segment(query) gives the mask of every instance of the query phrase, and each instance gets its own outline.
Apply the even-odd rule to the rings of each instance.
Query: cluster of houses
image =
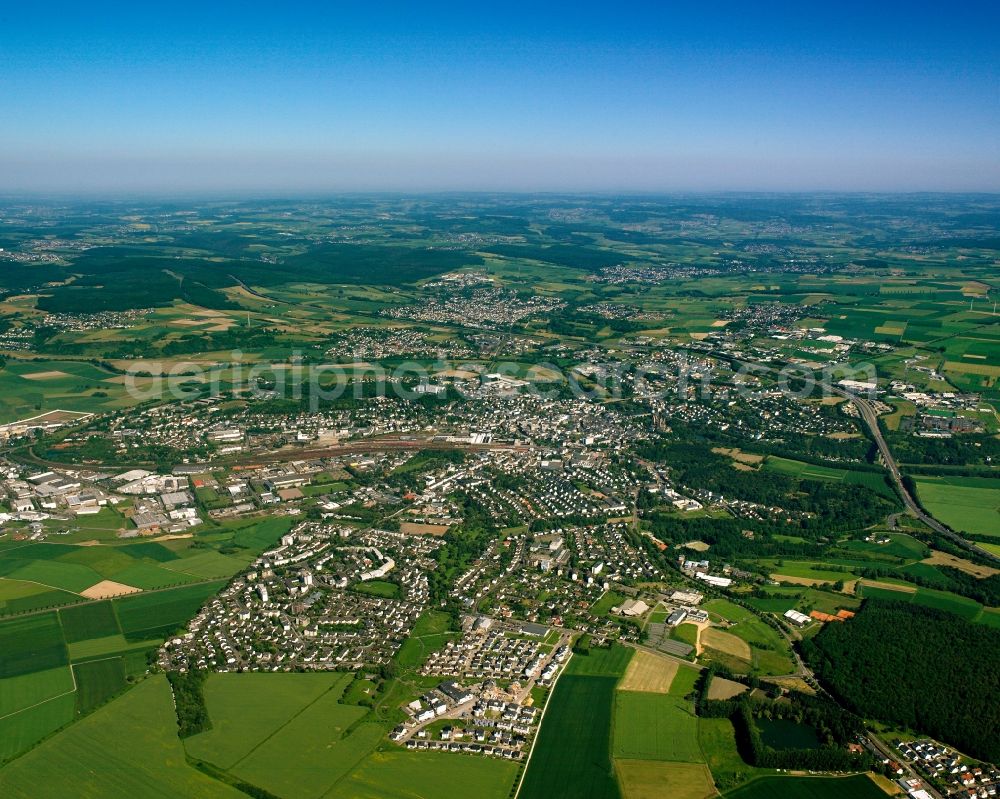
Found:
[[[902,759],[910,764],[950,796],[966,799],[986,799],[997,796],[1000,791],[1000,771],[996,766],[971,764],[954,750],[931,739],[921,739],[913,741],[900,741],[897,747]]]
[[[494,679],[486,679],[467,688],[454,681],[446,681],[404,707],[408,719],[393,730],[389,738],[411,749],[456,751],[515,760],[526,756],[542,713],[532,705],[531,692],[533,681],[522,683],[514,681],[509,690],[503,690]],[[551,657],[553,674],[568,657],[568,648],[562,646],[559,657]]]
[[[494,329],[503,328],[538,314],[547,314],[565,307],[566,302],[550,297],[534,296],[523,298],[511,291],[493,286],[450,292],[446,286],[439,295],[428,298],[419,305],[395,306],[383,310],[382,314],[388,317],[449,324],[459,324],[465,327]]]
[[[264,553],[195,616],[184,634],[168,640],[160,651],[160,663],[166,668],[209,668],[220,671],[253,670],[273,671],[297,669],[327,670],[372,667],[389,662],[431,599],[427,574],[435,565],[431,556],[441,542],[430,537],[411,537],[388,531],[358,529],[305,522],[283,537],[278,547]],[[399,590],[395,597],[366,592],[366,582],[391,578]]]
[[[543,650],[541,636],[525,636],[520,626],[480,616],[458,641],[450,641],[440,650],[429,655],[422,668],[422,673],[429,675],[456,675],[460,677],[503,681],[549,679],[554,672],[549,669],[549,665],[562,663],[569,651],[561,647],[557,654]]]

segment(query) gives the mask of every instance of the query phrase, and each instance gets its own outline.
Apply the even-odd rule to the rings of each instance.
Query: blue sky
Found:
[[[990,3],[573,3],[221,3],[204,3],[0,5],[0,191],[327,191],[368,189],[649,190],[1000,190],[1000,7]]]

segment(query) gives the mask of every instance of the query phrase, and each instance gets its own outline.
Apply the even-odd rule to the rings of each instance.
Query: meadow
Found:
[[[890,499],[896,500],[894,491],[886,481],[884,473],[878,472],[850,470],[812,464],[772,455],[768,455],[764,462],[764,469],[782,474],[787,474],[806,479],[835,482],[864,486]]]
[[[704,761],[698,741],[698,719],[694,712],[691,702],[665,694],[654,694],[620,690],[615,692],[615,707],[613,753],[615,758],[639,760],[663,760],[698,763]]]
[[[176,722],[166,678],[157,674],[145,680],[133,689],[47,740],[0,770],[5,796],[14,799],[55,799],[67,796],[96,799],[111,796],[132,796],[155,797],[197,796],[203,799],[237,799],[246,795],[203,774],[186,763],[183,748],[176,734]]]
[[[388,749],[373,752],[326,794],[325,799],[337,799],[343,795],[360,799],[465,799],[470,796],[479,799],[507,799],[521,766],[512,762],[471,755],[436,752],[412,752],[404,750]]]
[[[1000,480],[969,478],[941,478],[919,477],[916,481],[919,500],[930,513],[956,531],[994,536],[1000,541]]]
[[[28,418],[46,411],[65,410],[89,413],[112,410],[132,404],[122,384],[114,381],[116,373],[83,361],[40,358],[29,360],[10,360],[0,370],[0,424]]]

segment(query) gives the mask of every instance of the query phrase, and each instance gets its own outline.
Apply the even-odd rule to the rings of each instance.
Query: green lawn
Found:
[[[450,640],[455,638],[456,634],[449,631],[451,617],[447,614],[439,611],[428,611],[418,618],[410,635],[397,652],[396,661],[400,668],[406,670],[416,669],[423,664],[429,654],[440,649]]]

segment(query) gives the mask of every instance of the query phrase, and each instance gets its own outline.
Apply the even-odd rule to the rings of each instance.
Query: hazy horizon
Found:
[[[514,4],[484,10],[455,4],[369,4],[362,8],[301,7],[282,13],[253,4],[179,5],[165,11],[98,4],[0,10],[5,40],[0,56],[4,121],[0,128],[0,193],[155,194],[494,191],[536,192],[1000,192],[1000,50],[995,37],[1000,10],[986,3],[953,8],[890,3],[872,9],[852,2],[814,8],[778,3],[749,15],[737,4],[717,4],[710,13],[687,5],[625,4],[614,9],[588,4],[538,7]]]

